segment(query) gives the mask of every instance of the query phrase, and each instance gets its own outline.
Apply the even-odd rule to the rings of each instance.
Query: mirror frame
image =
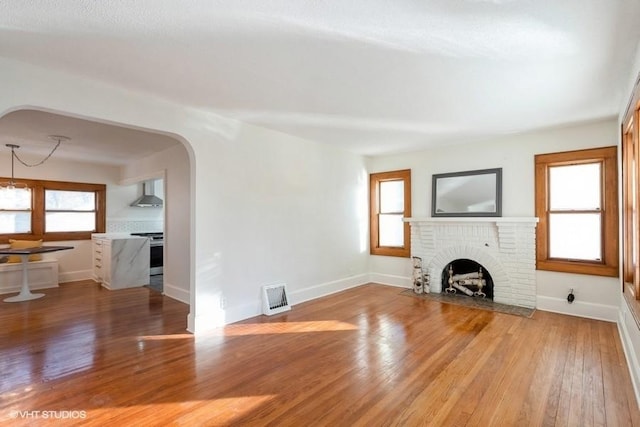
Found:
[[[502,168],[491,168],[493,169],[488,169],[468,171],[450,173],[436,174],[432,174],[432,207],[431,211],[432,217],[502,217]],[[492,174],[496,176],[495,199],[495,204],[496,208],[494,212],[436,212],[436,201],[438,197],[437,190],[438,179],[467,176],[485,175],[486,174]]]

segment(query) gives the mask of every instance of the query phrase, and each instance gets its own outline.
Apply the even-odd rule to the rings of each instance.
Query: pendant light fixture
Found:
[[[23,183],[15,183],[14,166],[14,160],[18,160],[22,164],[27,167],[33,167],[41,165],[48,160],[60,145],[62,141],[70,141],[69,137],[58,135],[50,135],[47,137],[57,142],[56,144],[49,154],[41,161],[34,164],[29,164],[19,158],[15,151],[21,147],[15,144],[5,144],[5,146],[11,149],[11,177],[10,181],[0,183],[0,191],[7,192],[5,191],[24,190],[29,187]]]
[[[4,144],[11,149],[11,177],[10,181],[6,182],[0,183],[0,190],[9,191],[20,189],[25,189],[27,188],[26,184],[16,183],[14,179],[14,169],[15,149],[19,148],[19,146],[15,144]]]

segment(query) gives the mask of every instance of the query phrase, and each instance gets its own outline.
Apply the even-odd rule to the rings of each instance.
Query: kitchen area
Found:
[[[45,158],[55,143],[47,135],[65,135],[63,142],[47,160],[36,167],[26,167],[16,161],[15,178],[68,182],[77,182],[106,185],[105,228],[88,239],[74,240],[47,240],[44,244],[73,246],[73,249],[44,255],[45,260],[58,266],[55,282],[59,284],[82,281],[113,289],[124,287],[143,286],[161,292],[166,296],[189,304],[192,282],[190,250],[191,242],[191,162],[185,146],[173,136],[145,130],[34,109],[15,110],[0,117],[0,135],[5,143],[19,145],[18,154],[28,162],[35,164]],[[11,150],[1,145],[0,161],[8,167],[12,161]],[[13,292],[12,283],[7,283],[6,293]],[[139,255],[132,259],[130,250]],[[35,288],[52,287],[44,284]]]
[[[119,187],[110,193],[118,209],[107,216],[107,233],[92,233],[92,260],[93,264],[92,279],[110,290],[144,286],[158,292],[164,292],[164,222],[163,179],[150,179],[138,184]],[[122,200],[132,200],[127,206],[122,204]]]

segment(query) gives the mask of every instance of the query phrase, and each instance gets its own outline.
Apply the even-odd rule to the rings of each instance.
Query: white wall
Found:
[[[186,303],[190,303],[191,270],[190,256],[191,236],[190,168],[188,152],[182,144],[157,153],[123,167],[121,173],[121,181],[139,181],[158,174],[163,176],[163,186],[155,185],[155,194],[163,199],[164,204],[163,208],[130,208],[124,212],[127,216],[131,214],[130,209],[134,210],[136,214],[152,217],[160,214],[164,216],[164,239],[163,290],[166,295]]]
[[[107,222],[134,221],[146,221],[152,223],[162,222],[164,218],[163,208],[143,208],[130,206],[131,203],[142,195],[142,187],[140,182],[135,184],[113,186],[108,189],[107,200]],[[154,194],[164,200],[164,190],[163,179],[154,179]],[[143,231],[162,231],[162,227],[158,228],[151,228]],[[146,192],[149,193],[149,187]]]
[[[293,303],[367,282],[366,221],[366,174],[363,157],[223,118],[211,112],[181,106],[149,96],[63,73],[0,58],[0,114],[27,107],[41,107],[79,117],[160,132],[172,136],[185,143],[190,165],[190,198],[184,214],[190,217],[189,267],[191,272],[189,330],[199,331],[260,313],[260,286],[275,281],[287,281]]]
[[[534,180],[534,154],[616,145],[618,140],[617,120],[613,119],[516,135],[510,135],[480,143],[465,144],[435,148],[427,151],[372,158],[368,159],[367,164],[370,172],[412,168],[412,217],[431,217],[431,174],[500,167],[503,169],[503,217],[535,217]],[[537,271],[538,308],[547,310],[616,321],[619,303],[619,279],[572,274]],[[374,280],[409,286],[410,282],[411,265],[409,259],[375,256],[371,256],[370,267]],[[574,288],[576,300],[572,305],[566,302],[569,287]]]
[[[258,127],[238,123],[225,137],[225,143],[207,143],[196,146],[196,181],[200,183],[196,196],[196,218],[200,218],[195,236],[197,243],[196,263],[197,305],[208,308],[201,321],[208,324],[245,318],[260,312],[261,286],[285,281],[294,303],[367,282],[367,234],[366,197],[367,177],[363,157]],[[208,311],[217,306],[227,308],[219,311]]]

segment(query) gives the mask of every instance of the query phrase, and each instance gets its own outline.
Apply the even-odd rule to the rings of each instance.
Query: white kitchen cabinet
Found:
[[[102,282],[103,276],[103,244],[104,240],[102,239],[92,238],[93,257],[93,279],[97,282]]]
[[[149,238],[129,236],[120,238],[106,237],[104,235],[99,237],[93,236],[93,271],[94,281],[101,283],[106,289],[118,289],[143,286],[149,284],[150,256]]]

